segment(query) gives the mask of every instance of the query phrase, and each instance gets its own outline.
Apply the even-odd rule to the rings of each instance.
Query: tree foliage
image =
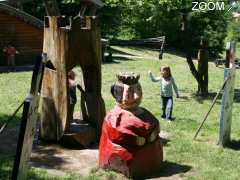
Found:
[[[192,46],[195,51],[198,49],[201,37],[209,39],[210,54],[215,55],[222,52],[224,40],[227,34],[228,16],[229,14],[224,11],[192,11],[192,0],[139,0],[135,1],[129,0],[104,0],[105,5],[100,12],[101,25],[102,29],[102,36],[107,37],[125,39],[155,37],[165,35],[167,39],[167,43],[170,47],[182,49],[181,39],[182,17],[184,13],[188,13],[189,26],[191,34],[189,34],[192,38]],[[81,0],[58,0],[62,14],[73,16],[77,15],[80,8],[80,4]],[[44,10],[42,1],[34,0],[24,5],[24,9],[39,18],[43,19],[44,14]],[[206,2],[217,0],[202,0]],[[227,3],[227,0],[223,0]]]

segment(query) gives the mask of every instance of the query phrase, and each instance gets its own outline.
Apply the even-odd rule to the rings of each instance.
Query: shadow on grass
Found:
[[[14,118],[2,132],[0,135],[0,179],[10,179],[12,171],[14,158],[16,151],[17,144],[19,132],[20,120],[20,116],[19,118],[18,116]],[[9,115],[1,114],[0,115],[0,127],[2,127],[2,126],[10,117]]]
[[[172,55],[178,56],[182,58],[186,58],[186,57],[185,53],[182,52],[178,50],[171,49],[167,49],[165,52]]]
[[[175,49],[169,48],[164,51],[167,53],[173,55],[178,56],[184,59],[185,61],[186,59],[186,55],[183,51]],[[209,62],[215,62],[217,58],[215,57],[210,57],[208,61]],[[193,54],[195,53],[192,53],[192,57],[194,61],[197,60],[197,53]]]
[[[240,103],[240,89],[235,89],[234,94],[234,102],[239,103]]]
[[[6,180],[11,178],[12,169],[13,163],[13,157],[1,157],[1,153],[0,155],[0,179],[2,180]]]
[[[11,127],[10,128],[19,126],[21,118],[20,116],[15,116],[9,123],[7,127]],[[4,114],[0,114],[0,129],[4,123],[6,123],[11,116],[9,115]]]
[[[111,47],[112,54],[122,54],[123,55],[134,56],[134,54],[129,53],[122,51],[112,48]]]
[[[193,97],[191,98],[194,98],[198,103],[203,104],[205,100],[213,101],[215,97],[217,94],[216,92],[209,92],[208,95],[204,96],[200,96],[196,94],[193,93],[191,96]],[[218,101],[217,100],[216,104],[221,104],[220,100],[221,100],[222,95],[220,94],[217,99]]]
[[[195,94],[192,94],[192,96],[195,100],[201,104],[203,104],[204,99],[205,100],[209,100],[213,101],[217,94],[216,92],[210,92],[208,95],[203,97],[204,96],[199,96]],[[236,103],[240,103],[240,89],[235,89],[234,94],[234,102]],[[215,103],[220,104],[221,104],[222,94],[220,94],[217,99],[218,101]]]
[[[146,179],[151,178],[168,177],[179,174],[185,173],[189,171],[193,167],[186,165],[184,165],[172,162],[166,161],[164,161],[162,166],[158,173],[156,173],[153,175],[149,177],[146,177],[148,178]]]
[[[0,66],[0,73],[5,73],[18,72],[22,72],[33,71],[34,66],[33,65],[29,65],[27,66],[15,66],[15,68],[13,68],[6,66]]]
[[[63,157],[57,156],[58,150],[55,148],[51,146],[48,146],[49,144],[44,143],[44,145],[38,146],[37,149],[34,149],[33,152],[37,154],[32,157],[31,158],[31,165],[35,167],[36,168],[56,169],[60,168],[63,164],[67,162]]]
[[[224,146],[227,148],[238,151],[239,149],[240,151],[240,140],[232,140],[231,142]]]
[[[203,101],[207,100],[212,101],[213,101],[217,94],[217,92],[209,92],[208,95],[204,96],[200,96],[195,93],[191,93],[191,97],[201,104],[203,104]],[[236,103],[240,103],[240,89],[235,89],[234,92],[234,102]],[[223,93],[220,93],[217,99],[218,101],[215,103],[220,104],[221,104],[222,94]]]
[[[168,139],[160,137],[161,142],[163,146],[168,146],[168,143],[171,141]]]
[[[115,61],[115,59],[114,59],[110,62],[103,62],[101,63],[106,65],[109,64],[120,64],[120,62],[119,61]]]
[[[115,54],[112,58],[112,61],[108,62],[102,62],[102,64],[120,64],[121,62],[119,61],[134,61],[133,58],[134,60],[134,56],[132,57],[125,57],[120,55],[116,55],[115,57]]]

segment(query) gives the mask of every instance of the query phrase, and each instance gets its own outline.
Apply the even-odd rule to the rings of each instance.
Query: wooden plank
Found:
[[[67,120],[68,100],[69,100],[67,90],[68,92],[67,81],[67,72],[66,65],[67,59],[69,55],[68,53],[70,49],[68,46],[68,31],[65,31],[58,27],[59,17],[49,17],[49,27],[44,28],[44,41],[43,50],[47,55],[48,58],[51,62],[54,67],[55,71],[48,68],[45,69],[43,83],[42,92],[42,97],[43,103],[41,106],[41,138],[45,140],[58,141],[60,140],[64,133]],[[56,127],[51,129],[50,127]],[[49,131],[51,133],[45,133]]]
[[[229,79],[224,89],[222,99],[221,106],[220,121],[219,140],[219,145],[223,146],[229,143],[231,139],[231,130],[232,116],[232,112],[234,96],[235,81],[236,73],[236,69],[234,64],[235,58],[235,52],[236,44],[233,42],[232,42],[229,47],[230,49],[228,50],[227,48],[227,52],[230,52],[230,54],[227,53],[227,56],[230,55],[230,59],[229,60],[230,64],[229,67],[231,68],[225,68],[224,71],[224,77],[225,79],[229,78]]]
[[[32,147],[34,135],[36,131],[36,122],[38,118],[39,94],[41,88],[43,71],[44,68],[43,63],[40,59],[37,59],[32,78],[31,88],[29,96],[25,99],[22,117],[21,125],[20,130],[17,147],[16,153],[13,170],[12,173],[12,180],[23,180],[27,179],[27,173],[29,168],[28,166],[28,162],[30,158]]]

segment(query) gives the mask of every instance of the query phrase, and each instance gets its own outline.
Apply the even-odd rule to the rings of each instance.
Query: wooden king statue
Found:
[[[102,168],[109,168],[118,171],[131,178],[142,178],[151,175],[155,172],[158,171],[162,163],[163,157],[163,152],[159,134],[160,130],[159,121],[146,109],[139,107],[142,97],[142,91],[141,86],[138,82],[140,76],[132,73],[118,74],[118,82],[113,85],[111,89],[112,95],[116,100],[117,104],[105,117],[103,125],[99,148],[99,166]]]

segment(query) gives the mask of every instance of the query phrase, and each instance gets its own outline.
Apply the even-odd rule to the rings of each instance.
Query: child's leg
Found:
[[[164,118],[166,117],[166,112],[165,114],[166,111],[167,101],[166,97],[161,96],[161,105],[162,113],[161,117]]]
[[[69,109],[69,116],[67,120],[66,125],[65,131],[68,132],[70,132],[70,127],[72,120],[73,122],[73,117],[75,104],[70,104]]]
[[[173,99],[174,98],[170,97],[167,99],[166,112],[166,118],[168,119],[172,119],[172,115],[173,105]]]
[[[7,56],[7,65],[9,68],[11,64],[11,60],[10,56]]]
[[[13,56],[10,57],[10,63],[12,71],[13,70],[15,70],[15,57]]]

